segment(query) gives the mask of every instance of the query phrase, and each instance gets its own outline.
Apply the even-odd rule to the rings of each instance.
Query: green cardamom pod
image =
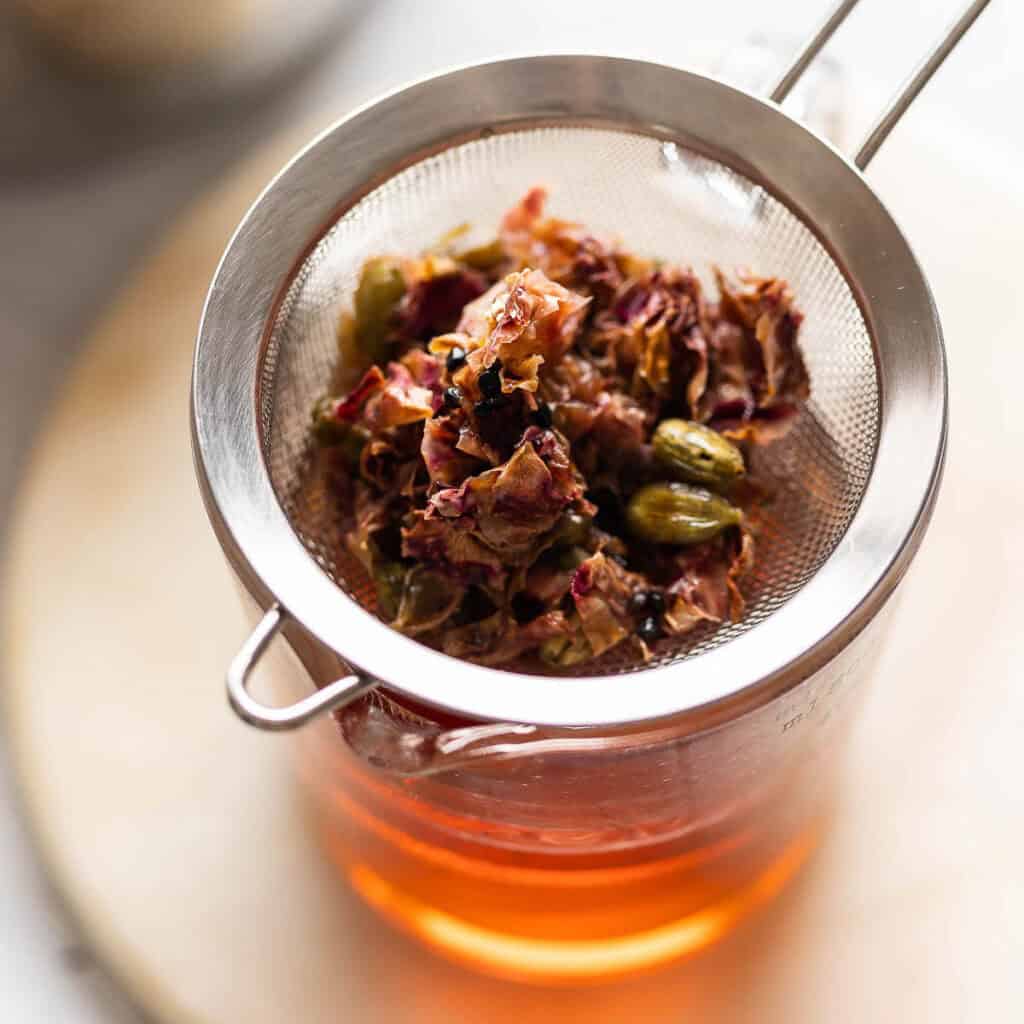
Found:
[[[373,362],[381,362],[386,358],[392,317],[396,307],[406,290],[404,277],[399,266],[392,260],[378,256],[367,261],[363,266],[354,298],[355,338],[361,352]]]
[[[404,591],[405,581],[408,570],[406,566],[398,562],[384,561],[375,564],[373,571],[378,607],[382,615],[388,620],[392,620],[397,616]]]
[[[659,465],[677,478],[714,487],[728,485],[743,475],[745,468],[742,452],[727,439],[712,429],[699,423],[677,419],[669,419],[661,422],[655,430],[652,442],[654,456]]]
[[[628,503],[626,514],[630,530],[636,537],[650,542],[678,545],[696,544],[713,538],[727,527],[739,524],[742,520],[742,512],[723,498],[706,489],[678,482],[661,482],[648,485],[635,492]]]
[[[551,666],[563,668],[578,664],[593,657],[593,651],[589,642],[580,630],[573,634],[551,638],[543,642],[539,649],[539,654],[542,661]]]

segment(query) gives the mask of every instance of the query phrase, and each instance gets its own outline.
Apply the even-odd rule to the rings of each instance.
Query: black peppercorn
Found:
[[[543,400],[539,400],[537,408],[533,411],[532,418],[534,424],[543,429],[547,429],[551,427],[553,422],[552,410],[548,403]]]
[[[446,359],[446,368],[449,374],[453,374],[465,364],[466,360],[466,353],[464,349],[459,346],[454,346],[449,352]]]
[[[661,626],[658,620],[655,616],[646,616],[639,624],[637,628],[637,635],[645,642],[650,643],[657,640],[662,634]]]
[[[665,612],[665,601],[663,593],[657,590],[637,590],[631,596],[628,603],[628,610],[635,616],[647,615],[659,617]]]
[[[485,399],[493,399],[498,397],[502,392],[500,372],[502,368],[501,360],[497,358],[492,365],[479,375],[478,382],[481,393]]]
[[[483,415],[486,416],[508,405],[509,397],[500,393],[497,396],[485,398],[475,404],[474,409],[475,413],[479,416]]]

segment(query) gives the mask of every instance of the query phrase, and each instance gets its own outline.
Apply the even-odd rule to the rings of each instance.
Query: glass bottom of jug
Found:
[[[485,925],[431,902],[424,890],[413,891],[387,879],[369,863],[342,856],[337,848],[329,849],[362,899],[398,928],[439,953],[463,965],[497,977],[541,984],[577,984],[619,979],[670,964],[705,949],[734,930],[749,915],[770,903],[797,873],[816,845],[819,832],[815,827],[790,840],[750,881],[714,902],[655,927],[599,937],[542,937]]]

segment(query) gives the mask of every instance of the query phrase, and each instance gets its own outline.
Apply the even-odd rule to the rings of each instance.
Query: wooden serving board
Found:
[[[247,205],[295,146],[274,146],[186,217],[121,295],[97,330],[47,422],[22,493],[10,551],[3,649],[8,685],[4,695],[13,757],[40,851],[87,938],[127,989],[160,1021],[204,1024],[358,1022],[690,1021],[771,1024],[838,1024],[897,1019],[935,1023],[1016,1020],[1024,1010],[1024,883],[1024,659],[1021,642],[1024,502],[1020,381],[1024,379],[1024,294],[1018,270],[1024,213],[1018,185],[967,139],[951,151],[941,123],[918,120],[882,154],[871,174],[920,251],[942,308],[951,357],[953,431],[946,483],[930,535],[904,591],[889,645],[850,757],[848,785],[833,831],[808,870],[774,909],[709,954],[654,976],[606,987],[547,991],[484,979],[436,959],[381,924],[332,874],[313,845],[290,772],[288,740],[248,730],[229,712],[222,694],[223,670],[245,632],[231,580],[205,519],[193,480],[187,424],[190,357],[200,304],[225,240]]]

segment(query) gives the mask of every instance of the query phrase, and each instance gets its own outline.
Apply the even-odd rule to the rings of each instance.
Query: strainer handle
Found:
[[[988,5],[991,0],[973,0],[958,19],[952,24],[899,90],[873,127],[853,158],[855,165],[863,171],[913,101]],[[821,25],[805,44],[769,94],[772,101],[781,104],[820,51],[860,0],[839,0]]]
[[[275,708],[256,700],[248,691],[248,682],[253,670],[270,643],[288,620],[288,612],[276,603],[265,614],[230,664],[226,678],[228,699],[231,706],[244,721],[259,728],[270,731],[282,731],[296,728],[322,713],[342,707],[357,699],[377,686],[376,680],[355,674],[343,677],[290,705]]]
[[[817,30],[805,43],[790,65],[781,76],[769,94],[771,101],[781,104],[785,99],[814,59],[860,0],[839,0]]]
[[[970,28],[991,0],[974,0],[948,29],[929,54],[924,58],[881,115],[857,151],[853,161],[860,170],[864,170],[897,123],[926,84]]]

